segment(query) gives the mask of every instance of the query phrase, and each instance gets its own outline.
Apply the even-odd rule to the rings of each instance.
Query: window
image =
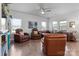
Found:
[[[1,29],[3,32],[6,28],[6,18],[1,18]]]
[[[61,21],[59,22],[60,26],[60,30],[67,30],[67,21]]]
[[[42,22],[41,24],[42,26],[42,30],[46,30],[47,24],[46,26],[46,22]]]
[[[21,19],[11,19],[11,32],[15,32],[15,29],[20,28],[21,28]]]
[[[53,27],[53,30],[58,30],[58,22],[57,21],[53,21],[52,23]]]

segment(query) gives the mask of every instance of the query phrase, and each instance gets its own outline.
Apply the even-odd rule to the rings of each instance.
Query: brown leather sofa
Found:
[[[24,42],[29,40],[29,34],[27,33],[23,33],[23,30],[21,29],[16,29],[16,33],[14,35],[14,42],[18,42],[19,43]]]
[[[76,41],[76,39],[74,35],[73,36],[73,32],[66,32],[60,31],[56,33],[65,34],[67,35],[67,40],[68,42],[72,41],[72,42]]]
[[[48,30],[44,30],[46,31],[38,31],[41,33],[52,33]]]
[[[67,33],[67,41],[77,42],[76,41],[76,37],[72,34],[74,33]]]
[[[42,42],[43,53],[48,56],[64,56],[65,54],[65,49],[67,36],[64,34],[48,34],[48,33],[44,35],[44,40]]]
[[[38,30],[37,28],[33,28],[31,34],[31,39],[36,40],[41,39],[41,35]]]

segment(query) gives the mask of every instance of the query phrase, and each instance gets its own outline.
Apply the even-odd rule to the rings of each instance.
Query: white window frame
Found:
[[[20,19],[14,18],[12,19],[11,20],[11,32],[14,33],[17,28],[21,28],[22,24],[22,20]],[[18,22],[19,22],[19,23],[18,24]],[[13,24],[12,25],[12,23],[13,23]],[[16,24],[16,25],[15,26],[15,24]]]
[[[6,18],[1,18],[0,24],[1,22],[0,26],[1,24],[1,31],[5,31],[6,29]]]
[[[41,25],[42,29],[41,30],[43,31],[47,29],[47,22],[43,21],[42,23],[41,21]]]
[[[67,21],[60,21],[59,24],[60,26],[60,30],[67,30]]]
[[[59,29],[58,22],[59,21],[53,21],[52,24],[52,29],[54,30],[58,30]]]

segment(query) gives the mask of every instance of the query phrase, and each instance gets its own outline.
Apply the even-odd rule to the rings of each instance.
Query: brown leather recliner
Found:
[[[21,29],[16,29],[16,33],[14,35],[14,42],[18,42],[19,43],[24,42],[29,40],[29,34],[27,33],[23,33],[23,30]]]
[[[33,28],[32,31],[31,35],[31,39],[36,40],[41,39],[41,35],[42,36],[39,32],[37,28]]]
[[[48,56],[64,56],[65,54],[65,49],[67,37],[65,34],[45,34],[44,36],[44,40],[42,42],[42,46],[44,54]]]

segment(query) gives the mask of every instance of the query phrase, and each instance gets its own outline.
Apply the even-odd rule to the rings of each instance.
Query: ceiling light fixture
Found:
[[[43,8],[41,8],[41,13],[42,15],[46,13],[45,12]]]
[[[42,10],[41,14],[45,14],[44,10],[43,12]]]

